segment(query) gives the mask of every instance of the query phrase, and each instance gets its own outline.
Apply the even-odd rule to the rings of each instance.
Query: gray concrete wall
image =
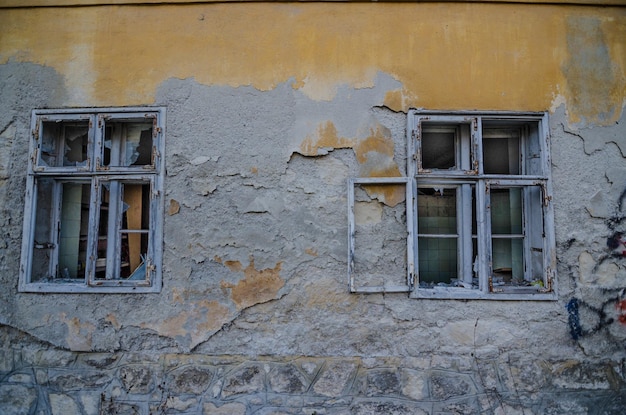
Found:
[[[414,300],[403,294],[350,295],[347,288],[347,178],[370,175],[378,169],[406,174],[406,115],[381,106],[386,92],[402,85],[381,72],[370,89],[339,88],[331,101],[313,101],[286,82],[264,93],[251,87],[207,87],[189,79],[171,79],[161,84],[153,104],[167,107],[163,287],[160,294],[26,294],[17,292],[31,108],[64,107],[66,93],[63,79],[50,68],[29,64],[8,63],[0,66],[0,271],[0,413],[46,414],[51,413],[321,414],[518,413],[620,413],[626,405],[626,259],[621,251],[609,248],[607,240],[626,230],[626,118],[611,126],[569,125],[564,106],[553,109],[550,116],[558,269],[558,302]]]

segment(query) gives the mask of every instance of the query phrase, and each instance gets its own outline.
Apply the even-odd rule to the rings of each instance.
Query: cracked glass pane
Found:
[[[153,124],[152,120],[140,121],[121,121],[106,121],[105,135],[102,160],[103,159],[104,166],[113,167],[145,166],[152,164],[153,132]]]
[[[114,279],[143,280],[147,278],[146,268],[148,256],[150,216],[150,183],[127,183],[114,181],[102,185],[98,242],[95,276],[95,280]]]
[[[37,208],[35,220],[35,235],[33,247],[33,259],[31,273],[31,281],[62,282],[73,282],[84,279],[86,261],[88,224],[89,218],[90,184],[85,182],[61,182],[51,179],[37,179]]]
[[[42,123],[42,130],[40,148],[40,156],[37,164],[42,167],[49,167],[86,166],[88,162],[88,139],[89,125],[88,121],[47,121]]]
[[[86,183],[77,183],[67,182],[62,184],[62,195],[59,236],[59,273],[58,277],[64,279],[79,279],[83,280],[85,275],[85,265],[87,249],[90,197],[90,184]]]
[[[31,270],[31,281],[35,282],[50,281],[56,276],[56,272],[53,268],[52,261],[56,247],[56,241],[54,237],[53,227],[55,210],[55,205],[53,197],[53,193],[55,186],[55,181],[51,179],[43,178],[36,180],[36,200],[33,207],[36,211],[35,218],[34,237]]]

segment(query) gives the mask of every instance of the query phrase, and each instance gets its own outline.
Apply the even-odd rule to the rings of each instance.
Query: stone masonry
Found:
[[[420,357],[273,357],[215,356],[199,354],[107,353],[78,353],[61,350],[34,342],[23,348],[28,336],[16,336],[14,330],[2,327],[2,353],[5,357],[0,373],[0,414],[70,414],[83,415],[128,414],[154,415],[161,414],[269,415],[306,414],[351,415],[468,414],[618,414],[626,405],[626,361],[608,360],[587,364],[574,360],[529,359],[518,354],[446,356],[437,354]]]

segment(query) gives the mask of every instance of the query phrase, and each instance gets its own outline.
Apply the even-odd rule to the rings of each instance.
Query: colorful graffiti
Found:
[[[618,321],[622,324],[626,325],[626,297],[624,294],[624,290],[622,290],[620,294],[620,298],[616,305],[616,309],[618,314]]]
[[[578,340],[584,337],[595,333],[615,323],[626,326],[626,288],[622,287],[612,288],[600,288],[603,293],[601,297],[605,300],[600,303],[596,302],[587,302],[575,297],[571,298],[565,306],[568,313],[568,324],[570,334],[573,340]],[[607,251],[599,256],[591,273],[598,272],[602,264],[610,260],[618,261],[626,257],[626,230],[624,226],[626,215],[623,211],[626,200],[626,189],[624,189],[617,200],[615,214],[605,220],[609,236],[606,241]],[[572,239],[561,245],[567,251],[576,241]],[[577,285],[575,273],[570,269],[573,278]],[[623,284],[617,285],[626,285],[626,280]]]
[[[611,252],[611,256],[619,256],[626,257],[626,238],[622,232],[616,232],[607,239],[607,245]]]
[[[615,322],[626,325],[626,289],[621,289],[617,295],[614,295],[599,306],[593,306],[577,298],[571,298],[567,304],[569,332],[573,340],[577,340],[581,338],[595,333]],[[587,314],[586,323],[592,322],[592,324],[587,324],[587,328],[581,321],[581,314]]]

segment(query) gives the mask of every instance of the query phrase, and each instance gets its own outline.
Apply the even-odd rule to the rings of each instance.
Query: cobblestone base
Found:
[[[582,362],[574,360],[548,361],[542,360],[526,361],[509,354],[486,358],[433,355],[409,358],[403,357],[368,358],[356,357],[277,357],[212,356],[195,354],[121,353],[77,353],[59,350],[40,344],[5,342],[0,359],[0,414],[217,414],[224,415],[333,414],[337,415],[408,414],[622,414],[626,404],[625,361]]]

